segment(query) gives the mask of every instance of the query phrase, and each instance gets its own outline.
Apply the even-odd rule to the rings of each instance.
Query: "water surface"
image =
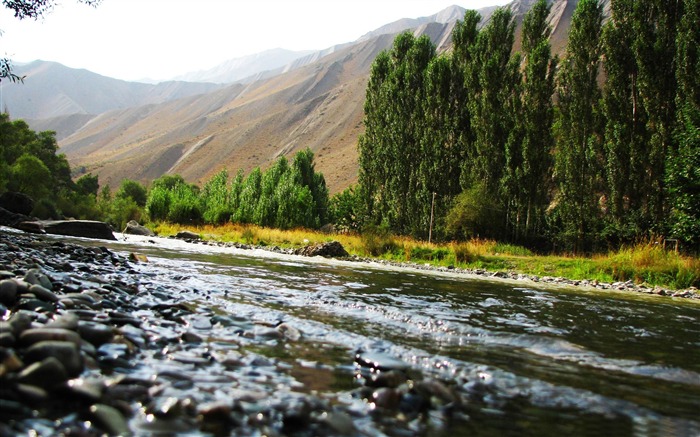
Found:
[[[256,345],[248,351],[276,360],[276,374],[284,373],[286,389],[296,392],[321,394],[340,402],[355,403],[358,410],[372,411],[372,405],[351,395],[359,387],[356,354],[375,353],[404,362],[419,378],[435,378],[444,382],[464,398],[467,412],[447,421],[442,417],[426,418],[430,435],[558,435],[700,436],[700,306],[697,302],[637,294],[548,287],[533,283],[497,281],[339,261],[318,260],[194,244],[164,239],[149,239],[129,236],[126,241],[111,243],[113,250],[146,254],[150,263],[138,265],[146,283],[167,290],[198,290],[206,296],[188,302],[216,314],[237,316],[272,326],[284,322],[300,330],[303,337],[297,342]],[[359,429],[368,434],[404,435],[411,432],[411,425],[393,428],[392,420],[376,420]]]

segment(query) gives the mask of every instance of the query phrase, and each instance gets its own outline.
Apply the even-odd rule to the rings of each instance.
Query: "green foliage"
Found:
[[[359,197],[353,187],[349,187],[343,191],[338,193],[331,198],[330,203],[332,220],[338,230],[343,231],[358,231],[360,224],[359,217],[360,201]]]
[[[96,197],[98,195],[99,187],[99,183],[98,176],[89,173],[82,176],[76,181],[76,185],[77,189],[81,194],[88,195],[92,195]]]
[[[8,188],[13,191],[23,192],[34,199],[46,199],[52,192],[51,173],[47,166],[38,158],[29,154],[22,154],[14,163],[10,169],[10,178]]]
[[[203,218],[206,223],[218,224],[222,224],[230,221],[233,211],[230,193],[227,186],[228,180],[228,172],[224,169],[218,173],[205,184],[201,194],[201,200],[203,208]]]
[[[602,8],[597,0],[581,0],[575,10],[569,35],[569,43],[557,80],[557,88],[559,99],[559,114],[555,127],[557,139],[557,153],[555,159],[555,174],[559,189],[556,214],[561,242],[574,251],[590,250],[598,225],[598,189],[601,177],[599,170],[602,166],[599,160],[601,145],[600,115],[599,110],[600,92],[597,82],[600,58],[600,38],[602,19]]]
[[[138,182],[128,179],[124,179],[121,183],[119,188],[115,194],[115,199],[130,199],[137,205],[142,208],[146,206],[148,196],[146,187]]]
[[[116,197],[116,196],[109,205],[105,219],[105,221],[113,226],[116,230],[123,230],[128,222],[132,220],[139,222],[141,221],[143,210],[131,197]]]
[[[453,205],[446,218],[446,226],[449,234],[456,238],[479,237],[495,237],[502,234],[503,224],[499,221],[502,216],[501,211],[497,209],[485,185],[477,184],[456,197]]]
[[[146,204],[146,210],[151,220],[164,220],[180,224],[201,223],[220,225],[230,221],[241,223],[248,223],[284,229],[296,227],[318,228],[328,214],[328,192],[323,176],[315,171],[313,161],[313,153],[307,149],[296,154],[291,166],[285,157],[280,157],[270,169],[263,173],[259,168],[252,171],[245,180],[242,172],[238,172],[229,186],[228,181],[228,172],[224,169],[207,181],[200,193],[196,187],[186,184],[180,176],[165,176],[153,182]]]
[[[171,197],[167,216],[167,220],[174,223],[187,224],[197,224],[201,222],[203,218],[202,208],[200,206],[200,201],[198,195],[198,190],[194,187],[190,185],[181,183],[175,186],[170,193]]]

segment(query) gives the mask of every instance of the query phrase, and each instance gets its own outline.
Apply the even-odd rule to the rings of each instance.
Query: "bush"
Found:
[[[391,235],[387,226],[379,226],[371,225],[364,228],[361,237],[364,248],[367,253],[373,256],[379,256],[395,249],[396,248],[396,244]]]
[[[167,219],[172,223],[187,224],[200,223],[202,220],[202,211],[199,203],[199,199],[193,187],[185,184],[179,184],[172,192],[172,197]]]
[[[458,243],[453,246],[453,251],[455,255],[455,261],[458,263],[463,263],[465,264],[470,263],[476,260],[476,256],[470,249],[469,245],[466,243]]]

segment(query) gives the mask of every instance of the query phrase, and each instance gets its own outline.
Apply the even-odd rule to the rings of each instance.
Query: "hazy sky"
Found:
[[[10,10],[0,6],[0,57],[8,57],[19,63],[39,59],[59,62],[73,68],[84,68],[108,76],[129,80],[148,78],[165,79],[190,71],[210,68],[224,61],[274,48],[297,50],[316,50],[355,40],[367,32],[401,18],[414,18],[431,15],[455,3],[468,9],[507,4],[509,0],[234,0],[105,0],[95,9],[73,0],[59,0],[59,5],[42,20],[15,20]]]

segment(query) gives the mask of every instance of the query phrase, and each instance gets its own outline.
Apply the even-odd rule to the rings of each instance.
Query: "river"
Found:
[[[349,430],[360,435],[586,436],[603,435],[636,436],[700,436],[700,306],[697,302],[632,293],[604,292],[572,287],[554,288],[523,282],[483,279],[352,262],[281,255],[259,250],[241,250],[166,239],[129,236],[118,242],[99,242],[118,252],[146,255],[149,262],[136,265],[146,287],[155,287],[172,299],[183,301],[209,322],[193,328],[208,341],[209,351],[221,361],[232,354],[246,362],[261,363],[260,371],[235,374],[235,390],[259,390],[273,398],[312,395],[348,410],[355,423]],[[291,326],[291,342],[272,337],[267,341],[248,342],[241,332],[247,330],[264,339],[266,327]],[[428,409],[409,394],[418,390],[417,381],[440,381],[429,397],[433,405]],[[368,388],[380,373],[406,375],[396,384],[377,389]],[[217,373],[216,369],[196,369],[203,381]],[[215,383],[209,397],[233,396],[230,387],[218,394]]]

